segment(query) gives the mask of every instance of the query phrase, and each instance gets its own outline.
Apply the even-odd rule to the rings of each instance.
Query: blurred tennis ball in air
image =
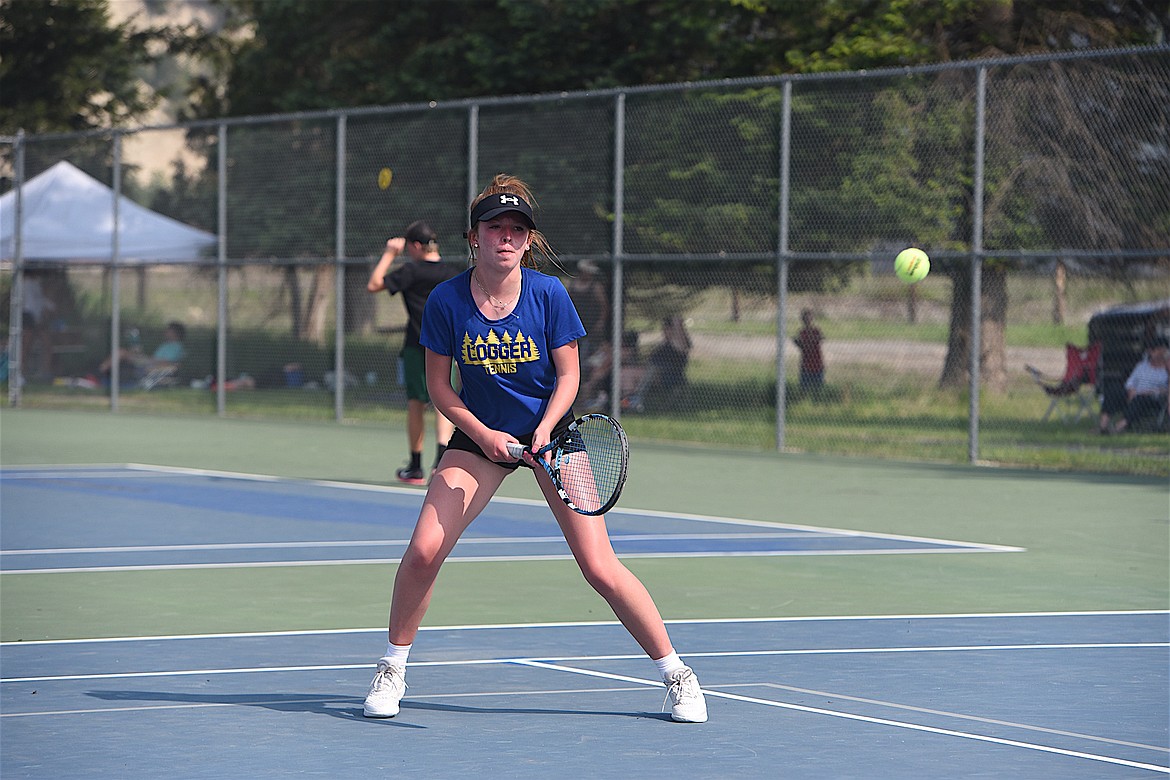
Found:
[[[894,265],[896,274],[902,281],[908,284],[912,284],[920,281],[926,277],[930,269],[930,263],[928,255],[919,248],[907,248],[896,256]]]
[[[380,189],[385,190],[389,187],[392,182],[393,176],[392,169],[385,167],[379,171],[378,178],[378,185]]]

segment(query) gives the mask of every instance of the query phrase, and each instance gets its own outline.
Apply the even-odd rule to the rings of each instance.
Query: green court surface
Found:
[[[666,619],[1167,609],[1170,604],[1170,487],[1164,479],[866,461],[672,446],[635,440],[622,507],[1020,547],[1024,551],[971,554],[626,558],[654,595]],[[14,640],[368,627],[385,625],[393,567],[357,565],[216,570],[9,574],[0,579],[0,640]],[[214,418],[168,418],[105,413],[6,409],[0,412],[0,462],[2,466],[134,463],[369,484],[390,484],[404,452],[404,431],[382,426],[263,422]],[[605,605],[584,583],[571,560],[466,563],[445,566],[426,623],[432,625],[613,620]],[[500,496],[538,498],[531,476],[519,473],[506,480]]]

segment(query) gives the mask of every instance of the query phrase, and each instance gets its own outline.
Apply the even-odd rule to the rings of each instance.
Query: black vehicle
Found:
[[[1170,336],[1170,299],[1113,307],[1092,316],[1089,321],[1088,334],[1090,344],[1099,341],[1102,345],[1098,392],[1104,397],[1124,399],[1124,383],[1133,369],[1142,358],[1145,351],[1155,338]]]

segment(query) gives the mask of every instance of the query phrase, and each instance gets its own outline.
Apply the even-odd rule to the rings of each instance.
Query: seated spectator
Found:
[[[1170,413],[1170,374],[1167,369],[1170,364],[1170,342],[1165,338],[1156,338],[1148,348],[1145,358],[1137,364],[1125,382],[1126,401],[1123,418],[1114,427],[1114,432],[1119,433],[1138,424],[1146,418],[1155,417],[1164,412]]]
[[[176,321],[168,323],[163,340],[150,356],[143,352],[139,344],[119,349],[118,358],[122,366],[128,370],[128,374],[122,377],[123,384],[129,379],[131,384],[154,369],[177,368],[185,357],[185,325]],[[112,355],[100,363],[99,372],[104,377],[108,377],[113,363]]]
[[[9,342],[6,337],[0,343],[0,384],[7,383],[9,378]]]
[[[612,345],[608,340],[596,345],[589,359],[587,366],[582,366],[582,373],[588,377],[582,384],[578,394],[587,409],[606,409],[609,403],[609,393],[612,382],[613,358]],[[646,369],[640,360],[637,331],[625,331],[622,340],[621,375],[622,399],[636,392],[640,385]]]
[[[578,396],[587,407],[597,409],[604,408],[608,402],[608,391],[611,383],[612,359],[612,345],[607,341],[601,341],[594,346],[587,360],[583,361],[581,365],[581,375],[582,379]]]
[[[662,320],[662,341],[654,347],[638,380],[638,385],[632,394],[621,400],[621,406],[631,412],[643,412],[648,396],[656,395],[665,400],[672,400],[687,383],[687,365],[690,360],[690,349],[693,344],[681,317],[668,317]]]
[[[644,363],[640,358],[637,332],[627,331],[623,336],[621,374],[621,407],[623,411],[643,412],[645,399],[649,396],[673,397],[687,383],[686,370],[693,345],[682,317],[670,316],[662,322],[662,339],[651,351]],[[579,394],[588,408],[604,408],[608,403],[612,369],[612,349],[607,343],[594,352],[595,365],[591,367],[590,380],[583,384]]]

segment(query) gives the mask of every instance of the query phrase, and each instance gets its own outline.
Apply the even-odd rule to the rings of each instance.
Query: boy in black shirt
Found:
[[[425,378],[425,353],[419,343],[423,309],[432,290],[440,283],[457,275],[462,270],[453,264],[442,261],[434,230],[423,221],[415,221],[408,226],[403,236],[389,239],[382,257],[372,273],[366,287],[371,293],[385,290],[392,295],[401,292],[408,319],[402,350],[400,354],[408,399],[408,442],[410,450],[410,465],[396,470],[398,481],[416,485],[426,485],[426,477],[421,465],[424,442],[424,413],[430,402]],[[453,431],[453,425],[436,410],[436,466]],[[404,250],[409,256],[409,261],[390,272],[392,263]]]

